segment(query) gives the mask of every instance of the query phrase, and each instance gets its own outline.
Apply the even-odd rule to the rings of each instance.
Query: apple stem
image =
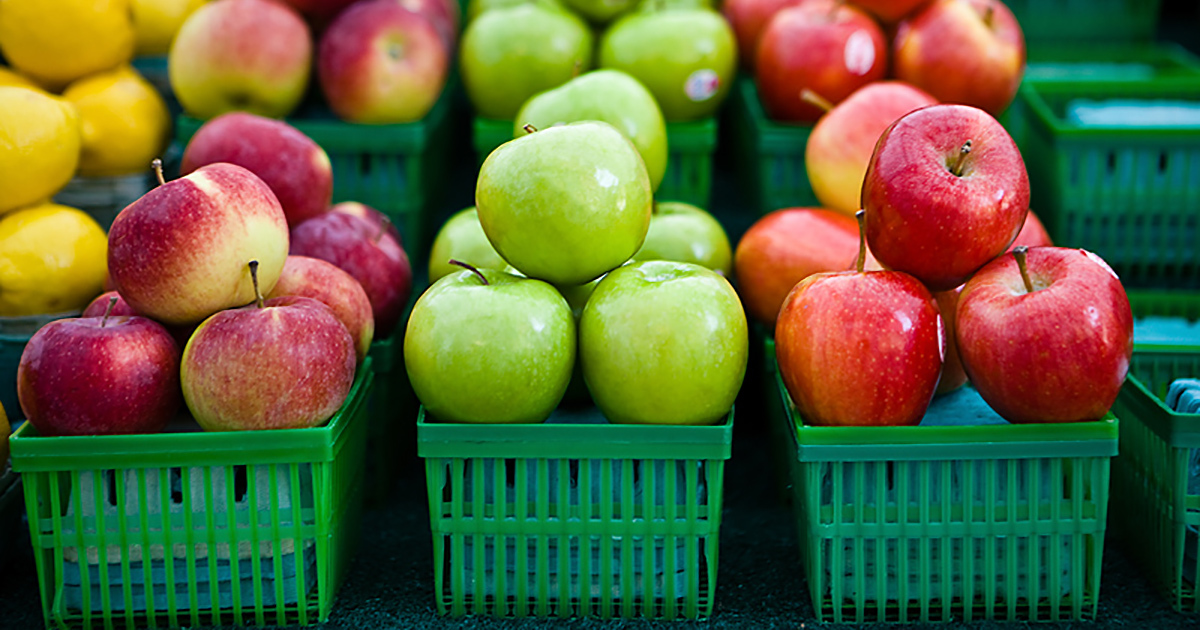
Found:
[[[659,211],[659,205],[657,200],[655,199],[656,200],[652,200],[652,215],[657,215]]]
[[[152,162],[151,166],[155,173],[160,186],[166,183],[163,173],[163,169],[162,160],[159,158],[155,158]]]
[[[380,217],[381,221],[379,230],[377,234],[374,238],[374,242],[377,243],[381,240],[382,236],[387,232],[387,229],[392,223],[391,219],[385,215]]]
[[[993,4],[989,4],[986,9],[982,19],[984,23],[989,29],[993,27],[993,20],[995,11],[995,7]]]
[[[256,306],[261,309],[265,306],[263,297],[260,291],[258,282],[257,271],[259,264],[258,260],[252,260],[248,263],[249,266],[256,299]]]
[[[474,273],[480,279],[484,286],[490,286],[490,284],[484,275],[480,271],[480,270],[471,264],[454,259],[450,259],[448,262],[450,264],[462,267]]]
[[[1026,255],[1028,250],[1027,246],[1022,245],[1013,249],[1013,254],[1015,259],[1026,290],[1029,294],[1035,291],[1028,273],[1026,262]]]
[[[107,306],[100,325],[101,328],[105,327],[108,319],[118,300],[116,296],[110,298]]]
[[[534,133],[539,130],[533,125],[531,124],[525,124],[522,129],[528,134]]]
[[[827,99],[808,88],[803,88],[800,93],[800,99],[805,102],[820,108],[823,112],[827,113],[833,109],[834,105]]]
[[[972,147],[972,140],[967,140],[962,146],[951,171],[956,176],[961,177],[963,172],[964,163],[967,156],[971,151]]]
[[[865,239],[865,211],[861,209],[854,214],[858,224],[860,240],[858,253],[855,266],[858,273],[863,273],[865,267],[866,251],[867,249]]]
[[[582,70],[583,65],[581,60],[577,59],[574,63],[572,74],[572,78],[575,78],[579,76]]]

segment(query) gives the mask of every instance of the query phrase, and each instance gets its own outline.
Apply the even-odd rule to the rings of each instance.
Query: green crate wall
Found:
[[[46,628],[66,628],[225,625],[284,625],[317,623],[328,618],[336,591],[346,573],[359,536],[367,426],[364,403],[375,378],[368,360],[360,369],[345,405],[324,427],[292,430],[41,438],[30,424],[24,424],[11,439],[13,468],[21,473]]]
[[[739,188],[760,215],[782,208],[820,206],[808,178],[805,161],[805,152],[812,125],[778,123],[769,119],[760,101],[753,79],[746,75],[738,78],[730,99],[728,118],[736,160],[735,165]]]
[[[1148,41],[1154,38],[1158,17],[1160,0],[1004,0],[1021,26],[1027,47],[1034,49],[1046,45],[1054,46],[1069,43],[1092,44],[1099,42],[1129,42]]]
[[[696,427],[589,424],[550,424],[493,426],[438,423],[422,411],[418,424],[418,450],[425,461],[434,554],[435,596],[439,612],[455,616],[476,614],[506,617],[701,618],[711,615],[715,595],[724,467],[731,452],[733,411],[721,425]],[[647,579],[646,566],[653,566],[675,579]],[[580,500],[580,489],[586,489],[588,500]],[[512,571],[493,570],[511,563]]]

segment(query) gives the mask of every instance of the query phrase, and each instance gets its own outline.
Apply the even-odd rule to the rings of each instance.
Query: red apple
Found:
[[[102,294],[93,300],[82,312],[81,317],[85,318],[92,317],[102,317],[107,313],[111,316],[115,317],[120,316],[136,316],[140,314],[133,309],[115,290],[110,290]],[[113,298],[117,299],[115,303],[112,302]]]
[[[422,119],[435,103],[445,82],[449,66],[449,56],[442,38],[429,18],[406,8],[396,0],[365,0],[352,6],[338,16],[321,38],[318,54],[318,74],[323,92],[332,110],[341,118],[350,122],[381,124],[410,122]]]
[[[730,24],[738,44],[738,58],[747,69],[753,70],[760,35],[774,15],[781,9],[801,3],[806,0],[726,0],[721,6],[721,12]]]
[[[935,99],[917,88],[899,81],[882,81],[869,84],[857,90],[822,117],[813,128],[806,146],[805,160],[809,179],[815,194],[822,206],[853,216],[859,210],[863,181],[873,152],[880,136],[895,120],[916,109],[935,104]]]
[[[412,288],[412,272],[409,260],[403,249],[390,234],[380,230],[367,221],[348,214],[331,212],[306,221],[292,231],[291,254],[314,257],[334,264],[359,281],[371,302],[375,323],[375,338],[387,338],[399,322]]]
[[[281,0],[286,4],[290,5],[299,12],[315,26],[322,27],[326,25],[340,12],[357,0]]]
[[[930,403],[942,371],[944,351],[943,326],[936,303],[926,288],[914,277],[897,271],[864,271],[865,247],[863,243],[856,270],[812,275],[799,282],[787,296],[775,327],[776,354],[782,379],[805,424],[823,426],[857,426],[918,425]]]
[[[154,188],[119,213],[109,231],[107,265],[117,291],[139,313],[166,324],[194,324],[223,309],[246,305],[255,299],[247,264],[251,259],[260,261],[259,280],[268,292],[276,283],[288,252],[288,232],[286,219],[278,200],[267,185],[253,173],[237,165],[220,163],[201,167],[190,174]]]
[[[914,275],[934,292],[956,288],[982,266],[1005,251],[1023,226],[1029,203],[1029,185],[1025,165],[1015,143],[1001,124],[981,109],[959,105],[935,105],[909,113],[892,124],[880,138],[870,162],[861,193],[866,216],[866,232],[871,251],[883,266]]]
[[[942,102],[972,105],[997,116],[1006,109],[1016,95],[1024,72],[1026,53],[1022,31],[1011,11],[999,0],[935,0],[899,24],[893,44],[893,70],[896,77],[922,88]]]
[[[853,264],[858,248],[857,226],[853,218],[820,208],[792,208],[778,210],[762,217],[744,233],[735,250],[734,269],[739,293],[750,315],[760,322],[774,326],[784,299],[795,285],[804,278],[816,273],[846,270]]]
[[[159,324],[143,316],[108,316],[61,319],[49,322],[37,331],[25,346],[17,370],[18,396],[22,411],[42,436],[63,436],[150,433],[160,432],[178,410],[180,402],[180,350],[168,332]]]
[[[290,226],[327,211],[332,198],[333,180],[330,159],[324,150],[306,135],[288,123],[247,113],[236,112],[222,115],[203,124],[189,141],[182,157],[181,173],[185,175],[202,166],[219,162],[236,164],[250,170],[267,184],[278,198]]]
[[[361,203],[352,201],[348,201],[333,205],[328,211],[333,212],[339,212],[352,215],[367,220],[376,230],[386,230],[399,244],[403,245],[402,235],[397,227],[386,214],[376,209]]]
[[[1032,247],[1053,246],[1053,243],[1049,235],[1044,226],[1034,212],[1030,210],[1027,215],[1025,222],[1021,230],[1007,251],[1011,251],[1016,247],[1022,245],[1032,248]]]
[[[962,387],[968,380],[957,351],[957,344],[955,339],[957,303],[962,287],[933,294],[939,309],[943,323],[946,341],[946,347],[942,374],[936,390],[936,394],[948,393]]]
[[[1100,419],[1110,408],[1127,375],[1133,347],[1133,319],[1127,295],[1115,272],[1099,257],[1085,250],[1050,247],[1017,249],[994,260],[971,278],[963,289],[957,311],[957,339],[961,360],[968,376],[985,401],[1008,422],[1068,422]]]
[[[870,16],[850,5],[824,0],[811,0],[806,3],[779,11],[761,34],[755,65],[760,97],[769,116],[775,120],[814,122],[825,112],[821,107],[801,99],[800,93],[806,89],[835,105],[865,84],[883,79],[887,69],[887,47],[882,29]]]
[[[360,283],[342,269],[324,260],[303,256],[288,256],[279,280],[267,297],[298,296],[315,299],[327,305],[345,326],[355,342],[358,360],[362,361],[369,351],[374,332],[374,318],[370,301]]]
[[[912,13],[921,5],[930,0],[854,0],[854,4],[865,10],[880,20],[885,23],[894,23]]]
[[[441,38],[447,53],[447,58],[452,60],[456,50],[458,31],[458,17],[457,13],[458,5],[456,1],[446,0],[396,0],[406,9],[424,16],[429,20]]]

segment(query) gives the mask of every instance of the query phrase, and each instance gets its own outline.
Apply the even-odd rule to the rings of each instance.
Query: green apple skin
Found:
[[[568,287],[557,287],[560,292],[570,307],[577,326],[584,307],[595,288],[604,276],[585,284]],[[584,380],[580,362],[576,361],[567,390],[561,404],[579,407],[591,405],[592,401]]]
[[[611,124],[631,139],[645,163],[653,190],[657,190],[665,174],[668,151],[668,144],[664,115],[652,93],[635,78],[624,72],[616,70],[595,70],[575,78],[561,86],[538,94],[524,104],[514,120],[514,138],[527,134],[524,128],[527,123],[540,130],[555,125],[588,120],[598,120]]]
[[[540,2],[561,6],[560,0],[469,0],[466,9],[464,24],[471,22],[481,14],[486,11],[499,8],[505,8],[527,3]]]
[[[468,25],[461,42],[460,65],[462,79],[469,99],[478,115],[488,118],[509,120],[515,116],[523,103],[533,95],[565,83],[577,74],[591,68],[594,37],[586,23],[576,15],[552,3],[534,2],[485,11]]]
[[[748,359],[748,326],[741,302],[729,282],[719,274],[698,265],[665,261],[640,261],[613,270],[597,285],[580,318],[579,351],[584,377],[593,400],[611,423],[701,425],[718,423],[728,414],[742,384]]]
[[[489,282],[485,284],[475,272],[461,271],[440,278],[415,302],[404,337],[405,366],[415,395],[432,415],[442,421],[473,423],[542,423],[558,405],[566,390],[576,358],[576,325],[569,306],[555,288],[541,281],[516,277],[497,270],[483,269],[478,271]]]
[[[691,121],[713,116],[731,88],[737,66],[736,41],[730,26],[720,13],[710,9],[683,6],[658,9],[651,5],[622,17],[612,24],[602,37],[598,54],[600,67],[623,70],[641,81],[657,99],[667,121]]]
[[[564,0],[565,5],[594,24],[603,24],[608,22],[628,11],[636,5],[639,0]]]
[[[429,280],[431,284],[442,277],[464,269],[450,263],[452,259],[469,264],[480,269],[491,269],[504,270],[507,265],[506,261],[495,251],[484,232],[479,220],[477,211],[473,206],[457,212],[450,217],[438,232],[431,248],[429,263]]]
[[[489,155],[481,167],[476,186],[476,203],[483,230],[498,253],[522,274],[561,286],[583,285],[629,260],[642,245],[649,226],[653,199],[646,168],[634,145],[619,130],[604,122],[588,121],[550,127],[504,143]]]
[[[728,278],[732,271],[732,249],[728,237],[720,223],[709,213],[693,205],[680,202],[660,202],[655,206],[646,238],[640,250],[633,256],[633,260],[663,260],[697,264],[717,272]]]

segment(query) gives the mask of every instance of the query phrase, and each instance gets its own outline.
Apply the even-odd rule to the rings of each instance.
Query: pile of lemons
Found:
[[[146,172],[152,159],[161,155],[170,138],[170,115],[161,94],[129,64],[135,55],[163,55],[186,17],[206,0],[0,0],[0,54],[8,66],[0,65],[0,318],[79,311],[102,290],[106,274],[106,233],[92,217],[79,210],[50,202],[73,177],[116,177]]]

